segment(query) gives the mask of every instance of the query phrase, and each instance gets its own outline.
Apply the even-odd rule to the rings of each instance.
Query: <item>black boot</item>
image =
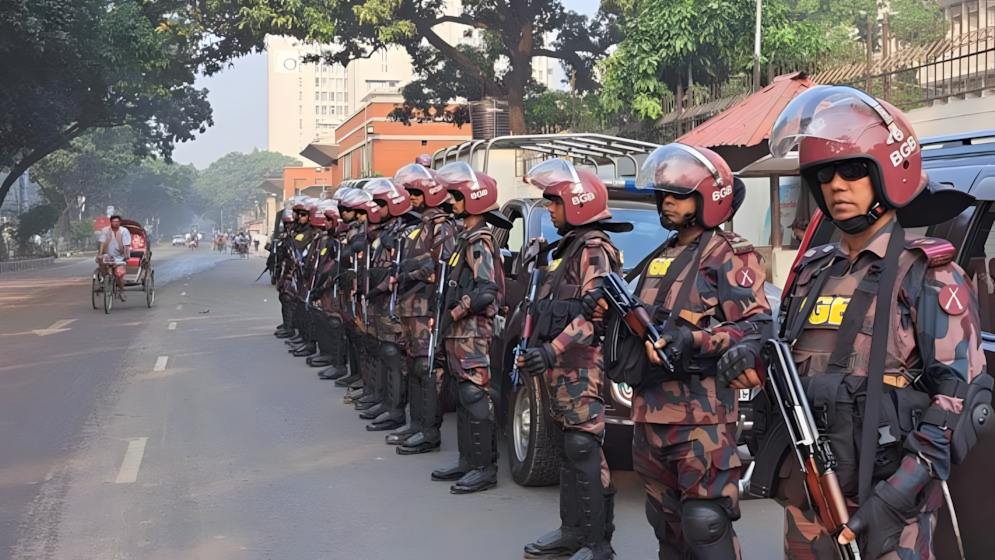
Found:
[[[456,481],[450,491],[454,494],[464,494],[487,490],[497,485],[497,465],[496,438],[494,416],[489,397],[484,389],[469,381],[460,381],[459,386],[459,408],[465,408],[469,426],[469,445],[467,461],[472,470]]]
[[[566,460],[566,467],[574,472],[576,477],[576,490],[580,503],[582,543],[584,546],[573,555],[572,560],[611,560],[615,557],[608,538],[607,502],[605,498],[607,493],[601,482],[601,443],[593,434],[569,429],[564,435],[564,456]]]
[[[291,298],[289,294],[284,293],[280,293],[279,298],[281,305],[281,313],[283,322],[277,329],[276,333],[274,333],[277,338],[291,338],[296,334],[293,325],[291,305]]]
[[[576,476],[571,470],[561,466],[560,473],[560,509],[561,527],[542,536],[532,543],[525,545],[524,556],[527,558],[534,558],[555,557],[572,555],[583,547],[581,528],[581,506],[576,487]]]
[[[317,349],[315,341],[307,341],[306,343],[297,349],[292,352],[293,356],[297,357],[301,357],[310,356],[316,353]]]
[[[334,344],[330,324],[329,318],[319,311],[315,310],[313,330],[313,337],[317,344],[318,350],[318,354],[307,359],[308,365],[314,367],[326,367],[332,364],[332,352]]]
[[[457,440],[459,455],[456,461],[433,471],[431,475],[432,480],[439,481],[453,481],[458,480],[472,470],[468,458],[470,453],[471,441],[469,412],[464,407],[458,407],[456,414],[457,416]]]
[[[359,364],[359,358],[351,339],[347,338],[348,366],[349,375],[346,376],[335,381],[335,385],[339,387],[348,387],[355,382],[361,379],[361,374]]]
[[[402,359],[399,347],[392,342],[384,342],[380,344],[379,354],[383,371],[381,376],[384,389],[384,408],[378,416],[374,418],[373,424],[366,426],[367,431],[382,431],[396,429],[405,425],[405,399],[406,380],[402,370]]]
[[[440,427],[437,423],[438,397],[434,374],[427,366],[427,359],[423,357],[416,361],[411,374],[419,377],[418,389],[419,395],[410,395],[411,399],[420,398],[421,403],[422,430],[409,437],[396,451],[399,455],[409,455],[438,451],[441,446],[441,434]]]
[[[407,384],[408,394],[408,399],[410,410],[410,423],[404,428],[386,436],[385,441],[388,445],[402,445],[409,438],[421,431],[423,416],[421,412],[420,383],[417,377],[409,372],[405,380]]]

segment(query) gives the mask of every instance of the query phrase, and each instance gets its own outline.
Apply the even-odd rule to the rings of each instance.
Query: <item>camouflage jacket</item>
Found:
[[[454,237],[456,232],[455,224],[441,208],[428,208],[422,215],[420,222],[406,232],[404,255],[400,268],[397,308],[399,317],[433,317],[436,306],[436,279],[440,261],[445,262],[452,253],[455,243]]]
[[[548,300],[579,300],[588,292],[597,288],[599,279],[613,272],[620,273],[620,253],[603,231],[589,228],[575,228],[564,235],[550,257],[550,262],[536,295],[537,301]],[[553,337],[550,344],[557,356],[552,368],[594,367],[600,359],[601,336],[595,331],[600,331],[600,321],[589,321],[580,313],[570,319],[561,332]]]
[[[450,272],[446,296],[446,301],[455,303],[450,312],[453,318],[453,324],[450,330],[445,334],[445,338],[484,338],[489,340],[493,333],[493,318],[503,304],[505,293],[505,284],[503,260],[493,241],[492,233],[486,222],[481,221],[471,229],[462,231],[456,236],[455,247],[447,264]],[[477,291],[487,284],[496,284],[498,292],[494,300],[480,313],[474,313],[470,308],[471,301]]]
[[[962,400],[949,395],[938,394],[935,390],[941,380],[954,379],[969,381],[987,370],[982,346],[978,299],[974,285],[959,266],[952,262],[954,247],[943,239],[927,238],[905,232],[904,251],[899,255],[896,285],[890,288],[892,305],[883,375],[886,391],[909,386],[926,392],[933,405],[950,411],[959,410]],[[802,377],[821,376],[829,367],[829,358],[839,343],[837,336],[852,295],[872,264],[884,258],[895,225],[889,224],[878,230],[855,258],[845,242],[809,249],[796,266],[797,278],[785,302],[797,316],[792,300],[803,302],[809,297],[818,297],[793,347],[793,356]],[[843,373],[854,381],[867,377],[875,318],[875,296],[853,341],[852,352]],[[949,472],[949,456],[946,439],[929,436],[917,426],[906,437],[905,447],[931,459],[936,472]],[[810,294],[816,270],[843,265],[842,275],[828,278],[818,294]],[[915,456],[907,456],[891,484],[900,486],[914,468]],[[797,318],[788,313],[787,325]]]
[[[755,251],[750,243],[736,234],[715,230],[702,254],[694,285],[681,308],[672,312],[697,327],[702,344],[695,357],[717,357],[749,334],[757,334],[772,320],[764,289],[766,270],[763,258]],[[726,424],[738,421],[737,390],[725,387],[716,387],[715,377],[693,377],[689,383],[679,380],[671,380],[639,388],[633,399],[632,419],[638,422],[692,425]],[[686,247],[669,246],[653,258],[641,276],[636,291],[637,298],[645,302],[658,302],[658,306],[650,307],[650,313],[659,319],[660,310],[671,309],[691,267],[681,272],[665,295],[658,294],[669,265]]]

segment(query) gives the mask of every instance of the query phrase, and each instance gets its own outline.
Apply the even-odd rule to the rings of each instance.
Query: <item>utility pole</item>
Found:
[[[571,129],[575,128],[576,124],[576,98],[575,94],[576,90],[576,70],[573,70],[571,76],[570,83],[571,89],[572,111],[571,125]]]
[[[761,15],[762,11],[761,4],[761,0],[756,0],[756,17],[755,40],[754,58],[753,79],[753,86],[752,90],[755,94],[759,90],[760,76],[761,33]]]

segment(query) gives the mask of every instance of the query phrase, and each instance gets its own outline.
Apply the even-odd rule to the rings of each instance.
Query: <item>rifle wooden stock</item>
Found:
[[[637,307],[625,314],[624,319],[627,325],[634,334],[640,338],[646,338],[647,331],[647,327],[651,324],[650,319],[644,308],[640,307]]]
[[[821,518],[829,531],[834,533],[849,520],[849,514],[842,491],[834,471],[828,470],[820,475],[814,458],[809,458],[806,462],[806,481],[814,504]]]
[[[533,332],[534,326],[533,316],[530,314],[525,315],[525,323],[523,327],[521,338],[524,340],[531,338]]]

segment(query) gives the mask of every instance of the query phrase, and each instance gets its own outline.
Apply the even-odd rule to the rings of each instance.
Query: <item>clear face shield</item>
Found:
[[[572,163],[561,158],[554,158],[543,162],[533,167],[527,174],[524,181],[541,189],[545,189],[552,186],[566,183],[574,186],[582,192],[583,191],[580,179],[575,168]]]
[[[771,128],[770,149],[774,157],[785,158],[789,152],[796,151],[804,138],[816,138],[842,144],[841,150],[858,148],[859,139],[868,128],[884,123],[896,143],[905,140],[905,135],[897,125],[894,119],[876,99],[862,91],[847,86],[819,86],[810,89],[794,98],[782,111]]]
[[[640,189],[651,189],[681,196],[690,195],[706,180],[721,186],[724,181],[719,172],[708,158],[693,148],[679,143],[673,143],[654,150],[643,164],[637,177],[636,187]]]
[[[434,179],[427,168],[416,163],[405,165],[394,174],[393,183],[399,185],[403,185],[420,190],[424,189],[429,185],[434,183]]]
[[[438,175],[446,182],[450,184],[472,183],[471,189],[476,190],[479,186],[475,173],[470,165],[465,162],[459,161],[445,165],[437,171]]]

